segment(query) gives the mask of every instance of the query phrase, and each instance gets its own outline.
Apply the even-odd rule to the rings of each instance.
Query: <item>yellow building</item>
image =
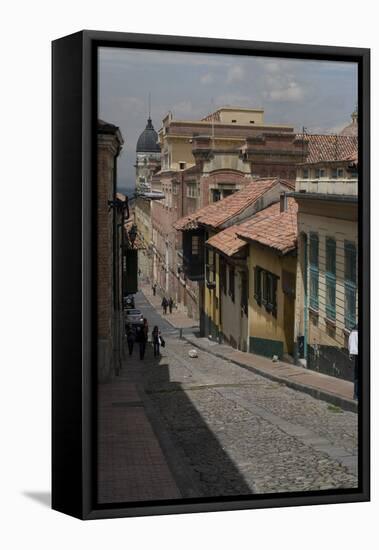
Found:
[[[187,275],[199,281],[200,293],[200,328],[202,334],[214,339],[227,342],[234,347],[243,351],[248,351],[248,283],[249,279],[247,257],[248,247],[247,242],[236,237],[240,226],[245,220],[258,217],[262,213],[272,212],[267,207],[276,203],[279,210],[280,193],[292,191],[293,187],[287,182],[278,178],[263,178],[254,180],[243,189],[220,201],[211,204],[179,220],[174,226],[183,233],[183,253],[187,267]],[[205,255],[202,249],[205,242]]]
[[[352,379],[352,364],[348,357],[347,344],[349,333],[356,324],[358,317],[357,267],[358,243],[358,188],[356,144],[354,154],[340,143],[337,154],[334,146],[329,149],[329,158],[320,158],[299,166],[294,196],[298,204],[299,258],[297,274],[297,289],[295,334],[297,342],[297,354],[300,362],[312,369],[345,379]],[[347,136],[338,136],[337,144],[342,137],[346,140]],[[324,136],[335,139],[336,136]]]
[[[193,136],[209,136],[212,140],[212,149],[226,149],[242,147],[246,142],[246,138],[265,132],[272,132],[293,135],[293,126],[264,123],[264,111],[260,109],[252,109],[236,107],[223,107],[199,120],[175,120],[170,112],[162,121],[162,127],[158,132],[161,151],[161,171],[179,171],[195,165],[195,159],[192,152]]]
[[[271,357],[275,355],[280,359],[293,354],[294,348],[294,326],[295,290],[297,255],[297,205],[293,198],[288,198],[283,192],[280,202],[266,208],[238,227],[236,233],[238,237],[249,244],[248,263],[249,282],[248,303],[248,352]]]

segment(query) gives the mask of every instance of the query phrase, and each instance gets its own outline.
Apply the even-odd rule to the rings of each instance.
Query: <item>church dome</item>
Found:
[[[138,139],[136,149],[136,153],[140,152],[142,153],[146,152],[159,153],[160,151],[160,147],[158,141],[158,135],[153,126],[151,118],[149,116],[145,130],[141,134]]]
[[[352,122],[348,125],[341,131],[339,135],[344,136],[357,136],[358,134],[358,114],[356,110],[351,114]]]

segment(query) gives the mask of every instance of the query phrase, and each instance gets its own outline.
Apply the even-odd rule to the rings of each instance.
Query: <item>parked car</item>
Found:
[[[124,309],[134,309],[135,307],[134,295],[130,294],[132,295],[125,296],[123,299],[123,305]]]
[[[128,325],[143,325],[143,315],[141,311],[133,308],[134,309],[127,309],[125,312],[125,324]]]

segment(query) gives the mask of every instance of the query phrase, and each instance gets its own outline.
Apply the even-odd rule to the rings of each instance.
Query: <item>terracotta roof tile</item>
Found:
[[[238,225],[234,225],[222,231],[221,231],[206,241],[207,245],[211,246],[220,252],[228,256],[232,256],[241,250],[247,245],[246,241],[239,238],[236,233],[238,229]]]
[[[353,154],[357,155],[358,141],[357,136],[351,136],[331,134],[328,135],[324,134],[305,134],[307,135],[298,134],[296,138],[301,139],[308,143],[308,154],[305,160],[306,163],[313,163],[331,160],[341,160]]]
[[[256,242],[285,254],[296,248],[297,242],[297,204],[294,198],[287,198],[288,202],[288,206],[286,211],[280,213],[280,203],[276,203],[259,212],[250,219],[238,226],[236,233],[239,238],[252,242]]]
[[[267,191],[279,182],[291,187],[290,183],[284,180],[277,178],[262,178],[257,179],[250,183],[244,188],[220,201],[215,202],[200,209],[189,215],[185,216],[177,221],[174,225],[175,229],[183,231],[197,229],[199,225],[203,225],[216,228],[240,213],[248,207],[253,204]]]

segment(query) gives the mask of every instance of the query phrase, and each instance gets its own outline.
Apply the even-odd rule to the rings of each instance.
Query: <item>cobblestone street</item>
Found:
[[[173,487],[171,492],[162,487],[162,498],[193,497],[213,497],[228,495],[270,493],[338,488],[352,488],[357,486],[357,415],[270,380],[200,349],[197,358],[189,358],[188,351],[192,348],[191,344],[179,338],[178,331],[161,318],[143,295],[139,294],[135,303],[149,321],[150,330],[158,323],[167,343],[159,360],[154,359],[150,343],[144,361],[138,359],[136,350],[132,358],[125,360],[121,375],[111,384],[100,389],[100,433],[102,424],[108,428],[112,423],[111,415],[117,414],[118,424],[125,409],[116,406],[104,408],[109,385],[121,389],[122,384],[134,384],[140,396],[139,410],[143,409],[162,454],[153,465],[141,464],[145,471],[158,469],[162,470],[164,460],[168,469],[167,476],[159,479]],[[124,494],[118,485],[117,495],[112,494],[112,474],[116,480],[120,473],[113,464],[117,459],[119,468],[123,469],[122,427],[120,433],[114,430],[113,439],[100,437],[100,464],[103,474],[100,478],[100,499],[133,500],[138,492],[150,497],[141,488],[135,487],[135,493]],[[118,399],[123,400],[122,392],[118,391]],[[159,498],[159,487],[153,497]]]

